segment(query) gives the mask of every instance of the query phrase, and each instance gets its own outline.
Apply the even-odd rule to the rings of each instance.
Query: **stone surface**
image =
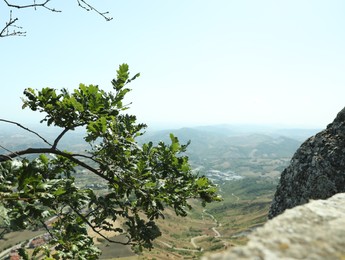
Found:
[[[337,193],[345,192],[345,108],[339,112],[333,123],[329,124],[325,130],[306,140],[296,152],[293,157],[290,164],[282,173],[269,213],[269,219],[281,214],[286,209],[291,208],[306,203],[311,199],[326,199]]]
[[[334,196],[327,200],[318,200],[312,201],[307,204],[287,210],[282,214],[273,219],[268,221],[264,226],[259,228],[250,235],[248,245],[234,248],[226,252],[203,257],[204,260],[239,260],[243,259],[260,260],[292,259],[335,260],[345,260],[345,194],[343,193]]]

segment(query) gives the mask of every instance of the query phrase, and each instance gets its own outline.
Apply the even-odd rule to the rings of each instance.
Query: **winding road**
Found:
[[[180,248],[174,247],[174,246],[170,244],[160,240],[155,240],[158,242],[164,245],[169,248],[179,251],[185,251],[194,252],[198,252],[203,251],[203,249],[197,250],[198,249],[192,250],[194,249]],[[197,248],[199,247],[192,245],[196,248]]]
[[[208,235],[200,235],[191,238],[190,242],[194,248],[197,248],[195,250],[191,249],[181,248],[177,248],[168,243],[164,242],[165,241],[158,240],[156,241],[166,246],[175,250],[182,251],[197,252],[201,252],[205,249],[197,245],[197,240],[202,238],[209,237]],[[210,217],[214,222],[215,226],[211,228],[214,233],[214,237],[216,238],[220,238],[221,236],[220,232],[215,228],[217,228],[222,226],[222,224],[218,222],[218,220],[211,214],[204,209],[202,213],[202,219],[204,219],[204,215],[206,215]],[[239,201],[241,199],[233,193],[231,195],[235,197],[236,199],[236,201]],[[226,241],[223,241],[224,245],[228,245]]]
[[[204,209],[202,214],[208,215],[214,222],[215,226],[211,228],[215,235],[213,236],[216,238],[222,237],[219,231],[216,228],[221,226],[221,222],[220,224],[217,219],[211,214],[206,211],[206,209]],[[191,238],[191,244],[192,244],[194,248],[198,248],[201,251],[205,250],[204,249],[196,244],[196,240],[200,238],[209,237],[206,235],[200,235],[202,236],[198,236]]]
[[[203,250],[205,249],[197,245],[196,240],[203,238],[208,237],[208,235],[200,235],[191,238],[190,242],[195,249],[180,248],[174,247],[174,246],[170,244],[160,240],[155,240],[158,242],[164,245],[169,248],[179,251],[199,252],[205,251]],[[221,237],[221,235],[218,230],[215,229],[220,226],[222,226],[221,225],[212,214],[211,214],[205,211],[207,210],[205,208],[202,213],[204,216],[204,214],[209,216],[214,222],[215,226],[211,228],[213,229],[211,230],[215,233],[214,237],[219,238],[217,237]]]

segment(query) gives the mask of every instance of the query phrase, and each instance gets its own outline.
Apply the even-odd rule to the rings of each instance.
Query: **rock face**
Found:
[[[264,226],[259,228],[250,235],[248,245],[241,247],[237,247],[225,252],[209,256],[205,256],[202,260],[242,260],[246,259],[257,260],[297,259],[330,260],[336,260],[345,259],[345,193],[338,194],[327,200],[316,200],[304,205],[287,210],[282,214],[273,219],[268,221]]]
[[[293,157],[289,166],[282,172],[280,181],[271,206],[268,217],[272,218],[280,214],[286,209],[291,208],[306,203],[311,199],[326,199],[337,193],[345,192],[345,108],[339,112],[333,123],[329,124],[325,130],[306,140],[296,152]]]

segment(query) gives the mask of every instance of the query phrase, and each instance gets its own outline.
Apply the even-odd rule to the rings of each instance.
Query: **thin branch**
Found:
[[[40,222],[51,237],[52,239],[54,237],[47,225],[43,220],[40,220]]]
[[[79,7],[80,7],[86,10],[87,11],[94,11],[100,15],[107,21],[109,21],[113,19],[113,18],[108,16],[109,12],[101,12],[96,9],[96,8],[89,4],[84,0],[77,0]]]
[[[98,176],[110,182],[113,182],[113,179],[103,175],[103,174],[96,169],[85,163],[81,161],[76,158],[71,154],[57,150],[58,149],[46,148],[28,148],[28,149],[15,152],[5,155],[0,155],[0,162],[2,162],[10,160],[11,158],[15,158],[22,155],[35,154],[54,154],[62,156],[69,159],[73,162],[86,169],[94,173]]]
[[[94,159],[93,156],[90,156],[82,154],[73,153],[72,156],[82,157],[88,159],[92,160],[98,163],[100,163],[100,162]]]
[[[37,136],[44,142],[50,146],[52,146],[52,144],[50,143],[44,138],[39,134],[36,132],[16,122],[8,120],[2,119],[0,119],[0,122],[3,122],[12,124],[16,125],[25,130],[36,135]]]
[[[2,238],[4,234],[7,234],[5,233],[9,232],[9,228],[7,227],[0,227],[1,228],[3,229],[1,233],[0,231],[0,238]]]
[[[97,206],[95,209],[91,210],[86,214],[85,218],[91,217],[89,216],[91,215],[95,212],[97,212],[100,208],[100,206]]]
[[[8,7],[20,9],[28,8],[32,8],[36,9],[38,7],[44,8],[50,11],[55,12],[61,12],[61,10],[56,10],[55,8],[51,8],[46,5],[52,0],[47,0],[41,3],[36,3],[36,1],[33,2],[35,3],[28,5],[18,5],[9,3],[9,1],[5,0],[4,1]]]
[[[12,19],[12,11],[10,11],[10,16],[9,20],[1,31],[0,33],[0,37],[17,36],[26,36],[26,32],[24,31],[20,31],[23,28],[14,24],[18,21],[18,18]],[[11,32],[10,33],[10,28],[16,28]],[[19,31],[17,30],[15,29],[20,29]]]
[[[26,32],[25,31],[21,31],[22,27],[18,26],[15,24],[18,20],[18,18],[16,18],[12,19],[12,11],[10,11],[10,18],[9,20],[0,32],[0,37],[17,36],[26,36]],[[36,10],[38,8],[43,8],[48,10],[52,12],[62,12],[62,11],[48,6],[48,4],[52,1],[50,0],[41,0],[41,2],[36,4],[36,0],[34,0],[32,4],[17,4],[13,3],[12,4],[10,0],[3,0],[9,8],[24,9],[28,9],[32,8]],[[109,21],[113,19],[113,18],[109,16],[109,12],[102,12],[100,11],[92,5],[90,4],[85,0],[76,0],[79,6],[87,11],[93,11],[104,18],[107,21]],[[10,32],[10,28],[14,28],[14,30]]]
[[[8,152],[12,154],[12,153],[16,153],[12,151],[1,145],[0,144],[0,148],[1,148]],[[8,158],[6,159],[11,160],[13,159],[11,157],[7,157],[8,156],[6,155],[0,155],[3,156]],[[19,154],[18,157],[20,157]]]
[[[130,239],[129,237],[127,242],[122,242],[113,240],[109,238],[104,235],[98,230],[97,229],[94,225],[91,224],[89,220],[76,209],[73,206],[69,205],[74,212],[81,218],[82,218],[85,223],[96,233],[107,241],[113,243],[121,244],[123,245],[127,245],[132,244]]]
[[[101,164],[101,162],[93,158],[93,156],[91,156],[80,154],[73,153],[72,155],[71,153],[72,156],[77,157],[81,157],[94,161],[96,163]]]

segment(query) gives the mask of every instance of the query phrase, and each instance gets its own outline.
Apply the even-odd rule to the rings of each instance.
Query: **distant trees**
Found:
[[[52,12],[61,12],[62,10],[55,8],[51,2],[54,0],[43,0],[35,1],[37,0],[28,1],[26,1],[30,3],[17,3],[12,0],[3,0],[4,5],[8,8],[9,12],[9,18],[5,21],[5,25],[2,27],[0,27],[0,37],[17,36],[25,36],[27,32],[23,30],[23,27],[18,25],[18,18],[13,16],[12,9],[33,9],[42,8]],[[107,21],[112,20],[112,17],[110,17],[108,12],[102,12],[85,0],[75,0],[79,7],[87,11],[91,11],[95,12],[101,16]]]
[[[46,140],[42,135],[25,127],[21,124],[4,119],[0,121],[16,125],[37,136],[45,144],[40,147],[31,147],[18,151],[11,151],[3,147],[7,152],[0,155],[0,203],[7,211],[7,222],[12,231],[43,226],[52,238],[49,244],[36,248],[34,254],[44,253],[48,259],[97,259],[100,252],[94,245],[92,239],[88,234],[89,229],[110,242],[131,245],[138,248],[151,248],[153,240],[162,234],[154,221],[159,218],[164,218],[163,210],[167,207],[172,207],[177,215],[185,216],[191,207],[188,203],[188,198],[200,198],[203,204],[219,200],[216,187],[204,176],[199,177],[192,173],[187,157],[183,153],[188,145],[181,145],[176,137],[170,134],[171,144],[159,143],[155,145],[151,142],[141,145],[136,142],[136,138],[142,135],[145,124],[136,124],[136,116],[124,113],[129,107],[123,103],[124,96],[131,90],[126,85],[140,75],[129,76],[128,65],[122,63],[117,71],[117,78],[112,80],[113,92],[105,92],[95,85],[81,85],[71,93],[66,88],[60,91],[50,88],[36,90],[29,88],[24,91],[23,108],[29,108],[34,111],[42,112],[45,116],[41,121],[50,126],[60,127],[62,132],[52,141]],[[84,138],[91,148],[84,152],[76,152],[61,150],[59,145],[65,134],[80,127],[86,130]],[[106,183],[108,190],[103,195],[88,188],[81,188],[76,185],[74,173],[77,166],[87,170]],[[102,230],[118,232],[127,236],[127,241],[123,242],[103,235]],[[121,225],[114,226],[115,221]]]

